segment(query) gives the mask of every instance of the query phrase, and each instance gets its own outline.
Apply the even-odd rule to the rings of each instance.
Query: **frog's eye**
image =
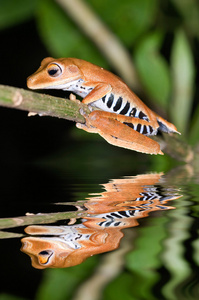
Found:
[[[50,76],[53,77],[57,77],[61,75],[62,74],[62,70],[60,66],[57,64],[53,63],[51,64],[47,67],[47,71]]]
[[[48,263],[51,256],[52,256],[53,252],[52,250],[43,250],[45,251],[40,251],[42,252],[38,253],[38,257],[39,263],[43,265],[43,264],[47,264]]]

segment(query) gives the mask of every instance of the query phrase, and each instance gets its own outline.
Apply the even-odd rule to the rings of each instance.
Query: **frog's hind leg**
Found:
[[[91,133],[97,133],[101,135],[107,142],[113,145],[140,152],[151,154],[163,154],[160,149],[160,145],[155,141],[146,136],[143,135],[126,125],[111,117],[109,117],[109,113],[105,114],[98,111],[93,111],[86,119],[86,124],[77,123],[77,127]]]
[[[159,127],[158,126],[158,130],[169,134],[174,133],[180,134],[181,136],[181,133],[177,131],[177,129],[174,124],[171,123],[167,121],[161,117],[159,115],[155,114],[156,115],[156,119],[158,123]]]

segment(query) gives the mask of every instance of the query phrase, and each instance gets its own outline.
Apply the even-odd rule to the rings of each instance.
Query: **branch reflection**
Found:
[[[122,229],[137,226],[139,218],[143,218],[148,216],[149,212],[170,209],[174,209],[174,207],[164,205],[169,201],[181,197],[175,190],[164,186],[164,178],[163,174],[147,174],[112,180],[108,183],[102,185],[105,191],[97,195],[91,193],[91,196],[84,205],[87,210],[87,216],[82,219],[80,224],[69,225],[65,226],[28,226],[25,230],[26,234],[32,235],[22,239],[22,251],[30,256],[33,267],[41,269],[46,268],[62,268],[77,265],[83,262],[84,260],[93,255],[113,250],[119,247],[120,240],[123,236]]]

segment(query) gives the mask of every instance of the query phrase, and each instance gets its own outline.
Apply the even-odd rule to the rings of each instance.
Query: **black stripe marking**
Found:
[[[97,224],[102,227],[104,223],[104,221],[99,223]]]
[[[128,126],[133,129],[134,129],[134,125],[132,123],[124,122],[123,124],[127,125]]]
[[[134,211],[136,210],[129,210],[129,214],[130,216],[134,216],[136,212]]]
[[[115,228],[116,227],[120,225],[121,223],[122,222],[117,222],[115,223],[114,224]]]
[[[147,126],[145,124],[143,127],[143,132],[141,133],[146,134],[148,133],[147,128]]]
[[[129,104],[128,100],[125,106],[120,113],[120,114],[125,115],[126,115],[130,107],[130,102]]]
[[[108,101],[107,102],[107,107],[110,108],[112,106],[114,98],[114,96],[112,93],[109,97]]]
[[[140,132],[141,130],[141,124],[138,124],[137,127],[136,131]]]
[[[153,133],[153,129],[152,126],[148,126],[148,127],[151,135]]]
[[[140,110],[138,117],[141,119],[146,119],[148,117],[141,111]]]
[[[120,96],[117,100],[116,104],[113,108],[114,111],[118,111],[121,107],[123,98],[121,97]]]
[[[117,140],[119,138],[113,135],[110,135]]]
[[[134,124],[127,122],[122,123],[124,124],[135,130],[139,132],[140,133],[144,134],[148,134],[147,126],[145,125],[142,126],[141,124],[137,124],[137,125],[136,129],[133,128],[135,128],[134,125]],[[151,134],[153,131],[152,127],[150,126],[148,126],[150,131]],[[141,131],[142,128],[142,133]]]
[[[113,221],[108,221],[110,222],[106,222],[105,227],[107,227],[112,225]]]
[[[118,215],[118,212],[114,213],[109,214],[112,216],[108,216],[113,218],[115,217],[118,218],[122,218],[122,216]],[[120,212],[119,211],[119,213],[120,213]]]
[[[142,111],[138,112],[138,114],[137,114],[137,110],[135,107],[131,110],[130,115],[131,116],[132,116],[139,118],[139,119],[143,119],[147,121],[149,121],[149,120],[146,114],[145,115]],[[136,115],[136,113],[137,115],[136,117]]]
[[[168,209],[168,207],[160,206],[161,205],[156,205],[157,208],[164,209]]]
[[[102,101],[105,103],[106,96],[104,96],[103,98],[102,96]]]
[[[123,215],[123,217],[126,217],[127,212],[125,211],[120,211],[119,214],[121,215],[120,219]]]
[[[137,109],[135,107],[131,110],[130,115],[131,116],[135,116],[135,115],[137,111]]]

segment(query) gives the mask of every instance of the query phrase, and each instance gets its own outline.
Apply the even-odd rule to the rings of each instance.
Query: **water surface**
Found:
[[[58,171],[51,173],[49,168],[25,167],[25,172],[21,171],[21,176],[13,177],[11,190],[4,184],[1,189],[2,209],[0,224],[2,229],[0,233],[1,241],[1,290],[0,299],[110,299],[198,299],[198,214],[198,176],[193,173],[190,167],[180,167],[164,174],[160,173],[130,174],[109,178],[102,182],[98,172],[95,177],[88,172],[86,176],[74,181],[71,173]]]

